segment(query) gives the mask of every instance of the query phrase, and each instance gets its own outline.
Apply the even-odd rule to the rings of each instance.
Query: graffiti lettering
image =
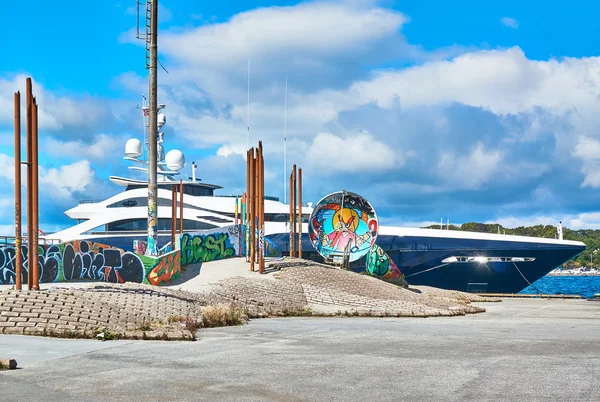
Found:
[[[181,252],[176,251],[160,257],[154,268],[150,269],[147,278],[150,284],[155,285],[160,285],[165,284],[179,277],[181,273],[181,267],[180,260]],[[156,260],[152,259],[151,264]],[[142,258],[146,260],[147,256]]]
[[[181,261],[182,265],[194,264],[195,263],[219,260],[237,255],[228,233],[213,233],[205,235],[191,235],[184,233],[181,239]]]
[[[101,244],[84,241],[75,241],[69,243],[39,247],[39,256],[38,263],[40,282],[55,282],[65,280],[95,280],[119,283],[127,281],[136,282],[142,282],[144,278],[144,268],[139,258],[133,253]],[[0,248],[0,284],[14,284],[16,277],[16,270],[14,264],[16,260],[14,246]],[[22,281],[27,282],[29,264],[27,258],[27,246],[21,246],[21,252],[23,260],[22,271]]]

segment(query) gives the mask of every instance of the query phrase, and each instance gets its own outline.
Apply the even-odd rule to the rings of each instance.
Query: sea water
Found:
[[[538,293],[551,294],[580,295],[587,298],[594,298],[594,294],[600,294],[600,276],[559,276],[549,275],[541,278],[520,292],[526,294],[534,294]]]

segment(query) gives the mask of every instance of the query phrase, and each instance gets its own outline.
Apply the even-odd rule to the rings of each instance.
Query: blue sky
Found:
[[[288,128],[289,160],[305,168],[306,197],[313,201],[341,187],[362,194],[372,202],[385,224],[420,225],[443,220],[500,222],[508,226],[564,222],[571,227],[600,227],[600,120],[600,45],[596,20],[600,5],[591,1],[458,1],[400,1],[354,0],[295,2],[242,1],[204,2],[161,0],[159,54],[169,73],[159,72],[160,102],[167,104],[165,133],[170,148],[184,149],[187,161],[197,161],[202,180],[226,186],[222,193],[237,193],[244,188],[244,177],[238,173],[244,166],[247,58],[251,58],[252,84],[252,142],[264,140],[269,194],[283,195],[282,161],[283,97],[285,74],[289,79]],[[136,107],[147,88],[143,43],[135,39],[135,0],[95,3],[68,0],[56,4],[34,0],[4,4],[0,34],[5,38],[0,69],[0,163],[12,161],[12,92],[24,89],[24,76],[32,75],[40,104],[41,182],[45,197],[40,224],[48,232],[70,224],[62,212],[83,199],[104,198],[121,190],[106,180],[110,174],[129,174],[121,157],[126,139],[141,135],[141,118]],[[12,171],[0,172],[0,228],[4,234],[12,231]]]

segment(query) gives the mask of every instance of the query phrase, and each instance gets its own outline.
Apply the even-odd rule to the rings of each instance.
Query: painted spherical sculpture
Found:
[[[369,202],[358,194],[345,191],[340,191],[328,195],[319,201],[314,208],[309,221],[309,235],[312,243],[317,252],[327,260],[336,260],[341,259],[348,254],[350,262],[355,261],[366,255],[376,241],[378,230],[378,221],[375,211]]]

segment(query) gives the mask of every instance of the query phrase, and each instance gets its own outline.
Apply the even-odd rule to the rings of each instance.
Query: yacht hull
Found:
[[[492,293],[517,293],[563,263],[576,256],[585,249],[585,245],[552,244],[542,242],[488,240],[442,237],[380,235],[375,243],[384,249],[405,276],[406,281],[411,285],[420,285],[460,291]],[[307,235],[303,235],[303,257],[322,262],[322,257],[315,252]],[[285,254],[289,252],[289,234],[282,233],[269,236]],[[478,258],[479,262],[446,262],[453,257]],[[350,266],[354,271],[364,270],[364,258]],[[506,258],[507,262],[493,261]]]

